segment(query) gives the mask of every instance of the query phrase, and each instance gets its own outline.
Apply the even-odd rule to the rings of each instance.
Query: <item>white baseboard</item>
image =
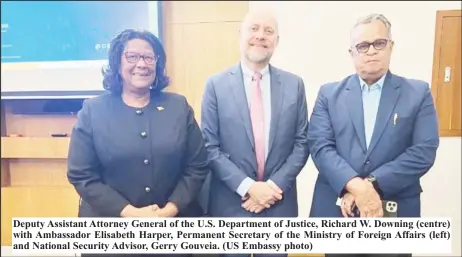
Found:
[[[23,255],[17,254],[13,254],[10,246],[2,246],[1,249],[1,256],[25,256],[22,254]],[[73,254],[50,254],[42,253],[38,253],[36,254],[29,254],[26,256],[67,256],[65,257],[70,256],[76,257],[74,256],[81,256],[78,254],[79,255]]]

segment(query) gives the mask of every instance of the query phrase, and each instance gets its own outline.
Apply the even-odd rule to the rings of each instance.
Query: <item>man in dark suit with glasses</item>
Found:
[[[391,73],[389,67],[393,45],[390,22],[382,14],[372,14],[360,20],[351,30],[351,46],[349,50],[357,73],[337,82],[329,83],[321,87],[311,117],[308,136],[312,158],[319,172],[315,187],[310,217],[351,217],[376,218],[383,217],[382,201],[393,201],[396,205],[398,217],[421,217],[420,195],[422,191],[419,179],[427,173],[434,163],[439,142],[437,118],[434,104],[428,83],[421,81],[402,77]],[[410,254],[389,254],[385,256],[410,256]],[[384,256],[379,254],[366,256]],[[377,248],[374,252],[382,250]]]

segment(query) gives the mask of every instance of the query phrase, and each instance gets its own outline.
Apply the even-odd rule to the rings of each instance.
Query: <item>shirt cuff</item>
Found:
[[[241,183],[238,187],[236,191],[241,197],[247,196],[246,195],[248,191],[255,181],[252,179],[248,177],[246,177]]]
[[[273,184],[274,185],[278,187],[279,187],[275,182],[270,179],[266,181],[268,182],[267,183]]]

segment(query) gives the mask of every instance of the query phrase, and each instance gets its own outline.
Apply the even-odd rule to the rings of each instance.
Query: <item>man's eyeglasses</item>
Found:
[[[371,45],[377,50],[381,50],[385,48],[390,40],[386,39],[378,39],[371,43],[367,42],[363,42],[356,45],[355,47],[359,53],[367,53],[369,50]]]
[[[131,52],[125,52],[124,55],[127,62],[132,63],[136,63],[141,59],[139,58],[143,58],[144,62],[147,64],[153,64],[157,61],[157,57],[153,55],[142,55],[137,53]]]

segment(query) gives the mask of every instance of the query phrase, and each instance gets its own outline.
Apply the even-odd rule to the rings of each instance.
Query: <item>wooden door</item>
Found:
[[[461,136],[461,59],[461,10],[453,10],[449,11],[438,11],[437,15],[435,36],[434,57],[432,87],[432,94],[434,98],[438,114],[440,131],[440,136]]]
[[[167,74],[172,78],[172,83],[166,90],[184,95],[194,110],[196,119],[200,125],[200,117],[202,97],[207,78],[212,75],[238,63],[240,58],[238,39],[238,29],[245,15],[249,9],[249,1],[164,1],[163,5],[164,19],[164,43],[167,55]]]

